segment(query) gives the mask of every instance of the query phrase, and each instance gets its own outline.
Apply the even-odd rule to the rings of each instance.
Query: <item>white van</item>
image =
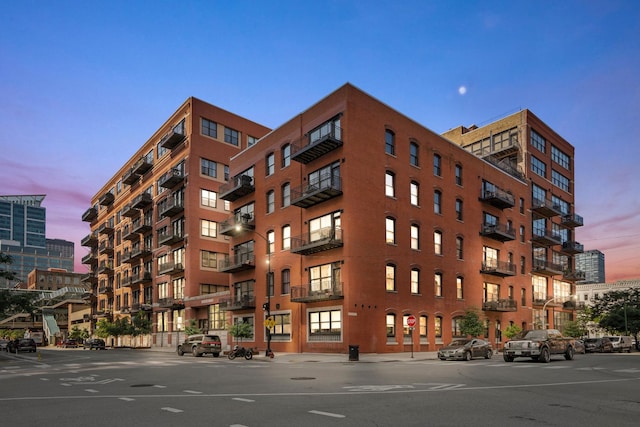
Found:
[[[630,353],[633,345],[633,340],[631,336],[611,336],[607,338],[612,342],[613,346],[613,351],[617,352],[621,352],[625,351]]]

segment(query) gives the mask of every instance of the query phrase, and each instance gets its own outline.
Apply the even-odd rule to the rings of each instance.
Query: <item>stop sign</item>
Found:
[[[411,315],[407,317],[407,326],[409,326],[411,328],[415,327],[416,323],[416,317],[412,315]]]

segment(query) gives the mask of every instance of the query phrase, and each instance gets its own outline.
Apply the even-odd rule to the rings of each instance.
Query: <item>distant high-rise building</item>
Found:
[[[22,282],[26,283],[29,272],[37,268],[42,269],[55,268],[73,271],[74,260],[73,251],[73,242],[56,239],[46,239],[46,208],[41,206],[46,195],[9,195],[0,197],[0,251],[12,257],[12,263],[3,268],[16,273],[16,281],[10,281],[0,278],[0,287],[14,286],[18,283]]]
[[[598,250],[588,250],[576,255],[576,268],[585,273],[585,279],[582,283],[605,283],[605,254]]]

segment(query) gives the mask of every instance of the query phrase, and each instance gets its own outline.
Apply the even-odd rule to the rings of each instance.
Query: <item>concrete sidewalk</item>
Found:
[[[373,353],[360,353],[357,360],[350,360],[349,354],[321,353],[275,353],[274,358],[267,358],[263,352],[258,355],[254,355],[254,360],[259,360],[277,363],[294,363],[307,362],[330,363],[380,363],[384,362],[391,363],[397,363],[412,362],[428,360],[438,360],[436,352],[424,352],[414,353],[412,358],[411,353],[387,353],[383,354]]]

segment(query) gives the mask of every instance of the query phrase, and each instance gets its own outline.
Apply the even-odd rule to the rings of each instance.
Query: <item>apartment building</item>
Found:
[[[530,223],[523,229],[531,243],[531,256],[532,264],[528,270],[531,276],[533,325],[553,325],[561,330],[565,322],[573,320],[576,298],[575,283],[585,278],[585,273],[577,268],[575,256],[584,252],[583,245],[575,240],[575,228],[583,225],[583,218],[575,212],[574,187],[575,180],[574,147],[565,140],[529,110],[524,110],[482,127],[473,126],[469,128],[459,127],[444,133],[445,137],[459,144],[469,151],[515,176],[523,177],[529,187],[529,193],[524,200],[520,200],[531,213]]]
[[[152,320],[151,346],[175,347],[182,330],[193,321],[196,326],[206,331],[225,331],[226,315],[221,303],[229,296],[228,274],[219,271],[216,264],[229,253],[228,237],[218,234],[218,224],[229,216],[231,205],[218,197],[219,187],[228,180],[230,158],[253,144],[270,129],[192,97],[186,100],[180,107],[137,151],[92,198],[92,204],[81,218],[90,224],[90,232],[80,243],[89,250],[82,260],[91,270],[82,280],[91,284],[94,296],[92,317],[94,322],[102,318],[110,319],[142,313]]]
[[[473,130],[453,130],[442,137],[347,83],[231,159],[231,181],[220,189],[220,198],[232,202],[233,213],[219,231],[232,239],[229,259],[220,261],[219,270],[230,273],[231,297],[226,307],[233,321],[254,324],[254,346],[288,352],[346,352],[348,347],[357,344],[362,352],[432,351],[460,334],[460,321],[468,308],[479,310],[486,321],[485,337],[499,347],[503,331],[510,323],[530,328],[538,323],[549,297],[572,294],[571,259],[566,252],[554,252],[553,246],[574,245],[571,239],[577,218],[571,211],[573,200],[570,189],[555,190],[557,156],[567,163],[562,175],[573,182],[573,148],[527,111],[510,136],[504,152],[492,141],[492,158],[465,146],[496,134],[509,120]],[[530,177],[523,167],[532,127],[549,143],[536,158],[549,164],[548,177]],[[551,305],[557,325],[573,314],[570,306]],[[511,164],[512,155],[519,163]]]
[[[588,250],[576,255],[576,263],[577,269],[584,272],[585,274],[584,280],[579,283],[605,283],[605,254],[598,250]]]

